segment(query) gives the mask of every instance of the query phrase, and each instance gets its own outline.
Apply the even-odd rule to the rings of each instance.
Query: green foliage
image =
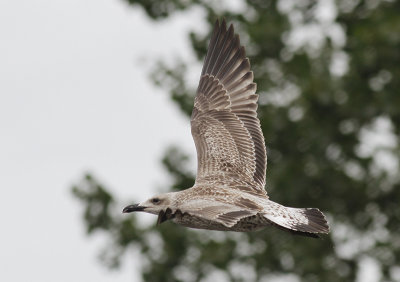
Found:
[[[259,232],[249,233],[212,232],[186,229],[168,222],[160,226],[138,227],[133,216],[127,217],[120,215],[111,194],[91,177],[86,177],[73,191],[85,206],[84,219],[89,233],[98,230],[108,235],[112,243],[106,247],[103,259],[110,266],[117,266],[123,253],[130,245],[140,249],[143,264],[142,273],[144,281],[198,281],[212,274],[222,273],[229,281],[256,281],[282,275],[294,275],[302,281],[354,281],[361,258],[370,257],[380,263],[382,280],[394,280],[391,273],[396,262],[400,262],[400,177],[398,172],[400,156],[399,136],[400,132],[400,1],[336,1],[337,16],[333,21],[319,19],[318,2],[246,0],[246,11],[218,14],[234,24],[241,37],[251,61],[260,96],[259,115],[267,146],[268,156],[267,189],[272,199],[285,205],[299,207],[317,207],[328,214],[332,229],[332,233],[321,240],[298,237],[271,228]],[[166,1],[139,1],[128,1],[143,8],[152,19],[160,19],[193,6],[201,6],[206,12],[209,31],[205,37],[191,32],[189,36],[199,61],[203,58],[212,27],[217,17],[214,12],[213,1],[170,0]],[[152,76],[154,83],[170,91],[171,97],[185,114],[190,115],[195,91],[185,84],[186,63],[182,61],[170,68],[161,62]],[[183,189],[192,186],[194,177],[186,168],[187,156],[177,148],[170,148],[162,161],[174,181],[170,189]],[[300,44],[290,40],[299,28],[308,28],[303,34],[314,33],[314,37]],[[385,139],[383,145],[376,147],[372,146],[377,136]]]

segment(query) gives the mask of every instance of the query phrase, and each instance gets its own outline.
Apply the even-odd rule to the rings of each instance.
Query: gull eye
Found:
[[[160,199],[158,198],[154,198],[150,201],[154,204],[159,204],[160,203]]]

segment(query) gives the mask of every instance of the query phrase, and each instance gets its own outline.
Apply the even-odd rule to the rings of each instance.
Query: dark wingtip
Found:
[[[220,23],[219,18],[217,18],[214,25],[214,29],[213,30],[217,29],[218,27],[219,29]]]
[[[227,24],[225,18],[223,18],[221,24],[221,30],[222,28],[225,32],[227,29]]]

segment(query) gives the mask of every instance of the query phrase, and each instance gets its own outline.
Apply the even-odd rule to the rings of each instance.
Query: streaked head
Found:
[[[162,211],[164,211],[168,208],[171,208],[171,205],[173,205],[174,199],[174,194],[176,193],[164,193],[166,194],[161,194],[153,197],[141,203],[127,206],[123,209],[123,213],[129,213],[137,211],[141,211],[153,214],[158,214]]]

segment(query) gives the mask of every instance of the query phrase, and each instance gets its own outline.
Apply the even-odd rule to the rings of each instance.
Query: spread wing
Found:
[[[247,183],[252,187],[253,192],[265,194],[264,185],[267,159],[264,139],[256,113],[258,96],[256,92],[256,85],[253,81],[253,74],[250,70],[250,64],[245,55],[244,47],[240,45],[239,36],[234,34],[233,25],[227,29],[225,19],[220,25],[217,20],[211,39],[201,75],[191,119],[191,128],[197,151],[198,165],[196,184],[207,183],[218,181],[226,183]]]

